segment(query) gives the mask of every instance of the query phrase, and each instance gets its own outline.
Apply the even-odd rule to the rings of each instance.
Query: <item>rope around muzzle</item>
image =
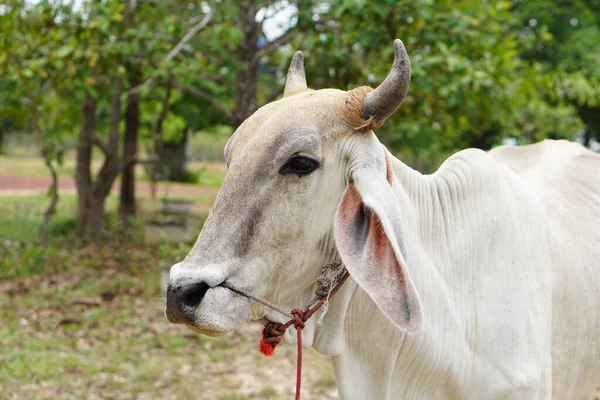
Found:
[[[270,308],[290,318],[289,322],[283,323],[269,322],[264,327],[258,350],[266,356],[272,356],[277,345],[282,341],[282,337],[289,327],[293,325],[297,333],[297,374],[295,399],[300,400],[302,365],[302,331],[305,327],[305,322],[309,319],[335,295],[349,276],[341,261],[335,261],[324,266],[318,279],[314,297],[303,310],[296,308],[289,313],[274,304],[262,299],[243,289],[238,288],[228,283],[222,283],[221,286]]]

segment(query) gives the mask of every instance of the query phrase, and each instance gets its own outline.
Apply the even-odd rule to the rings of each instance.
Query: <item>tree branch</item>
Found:
[[[178,83],[174,83],[174,87],[183,92],[197,99],[208,103],[217,111],[234,125],[236,124],[235,118],[221,102],[209,94],[199,89],[190,87],[185,87]]]
[[[173,59],[179,52],[188,41],[197,33],[205,27],[206,27],[212,18],[215,12],[216,11],[212,10],[207,14],[206,14],[202,20],[191,28],[182,38],[176,46],[170,51],[165,60],[165,61],[169,61]]]
[[[201,30],[206,27],[212,18],[215,12],[216,11],[212,10],[202,18],[202,20],[192,27],[188,31],[168,54],[163,61],[163,63],[171,61],[181,50],[190,39]],[[151,87],[155,85],[155,78],[151,77],[141,84],[133,88],[129,89],[126,93],[127,96],[130,96],[139,92],[143,87],[147,86]]]
[[[139,164],[155,164],[157,161],[157,157],[150,157],[152,158],[144,159],[140,159],[136,158],[127,160],[122,163],[120,167],[121,170],[129,166]]]
[[[56,169],[52,163],[51,159],[46,158],[46,167],[50,170],[52,181],[49,191],[51,198],[51,200],[43,215],[43,221],[41,229],[39,244],[43,254],[46,247],[49,231],[50,220],[55,213],[57,204],[59,200],[58,189],[58,175]]]
[[[213,74],[202,71],[198,71],[196,74],[197,76],[202,78],[208,80],[221,84],[224,83],[225,79],[226,79],[225,75],[217,74]]]
[[[109,135],[107,148],[108,152],[116,156],[120,155],[119,154],[119,150],[120,124],[122,118],[121,111],[121,106],[122,84],[118,83],[114,93],[112,94],[110,104],[110,116]]]
[[[258,59],[262,57],[270,54],[284,45],[288,43],[298,34],[298,30],[294,27],[288,30],[288,31],[273,41],[268,43],[259,49],[255,54],[255,59]]]
[[[94,134],[92,134],[90,138],[91,139],[91,143],[96,146],[107,156],[111,155],[107,145],[107,144],[102,141],[99,137]]]

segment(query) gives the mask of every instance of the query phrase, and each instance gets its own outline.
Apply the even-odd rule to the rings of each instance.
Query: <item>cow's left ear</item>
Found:
[[[408,271],[403,225],[401,220],[400,209],[391,185],[391,169],[387,154],[384,149],[386,171],[382,167],[382,158],[376,162],[364,163],[352,171],[351,180],[346,189],[337,210],[334,227],[337,247],[342,260],[347,270],[358,284],[371,298],[388,318],[406,332],[417,333],[421,327],[423,317],[421,303]]]

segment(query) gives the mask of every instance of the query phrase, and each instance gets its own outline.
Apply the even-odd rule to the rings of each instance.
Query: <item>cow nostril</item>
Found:
[[[210,287],[207,283],[203,282],[197,284],[190,288],[188,290],[183,299],[183,303],[185,307],[193,309],[197,307],[201,302],[206,293]]]

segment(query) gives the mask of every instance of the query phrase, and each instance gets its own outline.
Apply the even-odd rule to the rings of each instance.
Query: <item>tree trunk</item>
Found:
[[[126,227],[129,221],[129,217],[135,214],[135,163],[131,162],[136,158],[138,145],[137,139],[140,121],[139,108],[139,99],[138,94],[133,94],[128,97],[127,107],[125,114],[125,121],[126,125],[125,129],[123,153],[123,159],[126,164],[123,169],[121,184],[119,213]],[[141,83],[136,66],[136,70],[130,78],[129,82],[131,87],[136,87]]]
[[[93,187],[94,196],[100,198],[104,198],[109,195],[114,181],[118,174],[121,170],[123,161],[119,155],[119,127],[121,119],[121,98],[122,94],[120,88],[117,88],[111,97],[111,106],[109,132],[109,138],[107,146],[107,151],[104,155],[105,159]]]
[[[257,83],[258,79],[259,63],[259,59],[256,57],[260,26],[255,22],[257,9],[254,0],[245,0],[240,8],[240,15],[238,21],[238,25],[243,33],[242,39],[237,49],[238,57],[241,63],[246,68],[237,70],[235,81],[235,108],[233,113],[237,127],[256,110]]]
[[[78,195],[77,237],[86,241],[98,239],[104,231],[104,206],[106,197],[110,194],[111,187],[122,166],[122,161],[118,153],[119,126],[121,118],[121,97],[120,88],[117,88],[111,98],[111,112],[109,137],[105,159],[95,182],[92,182],[90,170],[92,143],[92,137],[94,129],[96,102],[91,96],[86,94],[83,102],[82,125],[79,136],[77,150],[76,180]]]
[[[92,136],[94,128],[96,105],[96,101],[90,94],[86,93],[83,100],[82,109],[82,121],[77,143],[76,166],[76,172],[75,176],[78,195],[78,205],[77,236],[85,240],[96,238],[102,230],[103,226],[103,219],[101,214],[100,219],[94,218],[90,215],[91,200],[92,194],[92,185],[90,168],[92,147]]]
[[[87,196],[79,196],[78,222],[77,226],[78,238],[87,241],[98,239],[102,235],[104,228],[104,207],[105,197],[99,196],[96,194],[91,193]]]
[[[123,159],[124,165],[122,173],[119,208],[119,214],[126,229],[129,227],[129,217],[135,214],[135,164],[133,161],[137,155],[137,136],[140,122],[139,109],[139,95],[136,93],[127,96],[127,105],[125,113],[125,134],[123,140]],[[127,0],[124,15],[124,22],[123,27],[126,29],[135,25],[135,14],[137,6],[137,0]],[[134,63],[129,66],[128,80],[130,89],[141,85],[141,64]]]
[[[121,119],[121,107],[122,85],[117,84],[110,99],[111,109],[110,126],[108,142],[104,145],[98,145],[104,153],[105,158],[97,179],[94,183],[91,178],[91,163],[92,145],[102,140],[94,136],[94,129],[96,106],[96,101],[90,94],[86,93],[83,100],[82,121],[77,145],[76,166],[76,179],[78,198],[77,237],[85,241],[94,240],[102,235],[104,228],[104,209],[105,199],[110,193],[114,180],[125,164],[119,153],[119,126]],[[125,17],[131,20],[137,2],[133,0],[128,2],[125,12]],[[102,0],[94,0],[94,6],[101,4]]]

